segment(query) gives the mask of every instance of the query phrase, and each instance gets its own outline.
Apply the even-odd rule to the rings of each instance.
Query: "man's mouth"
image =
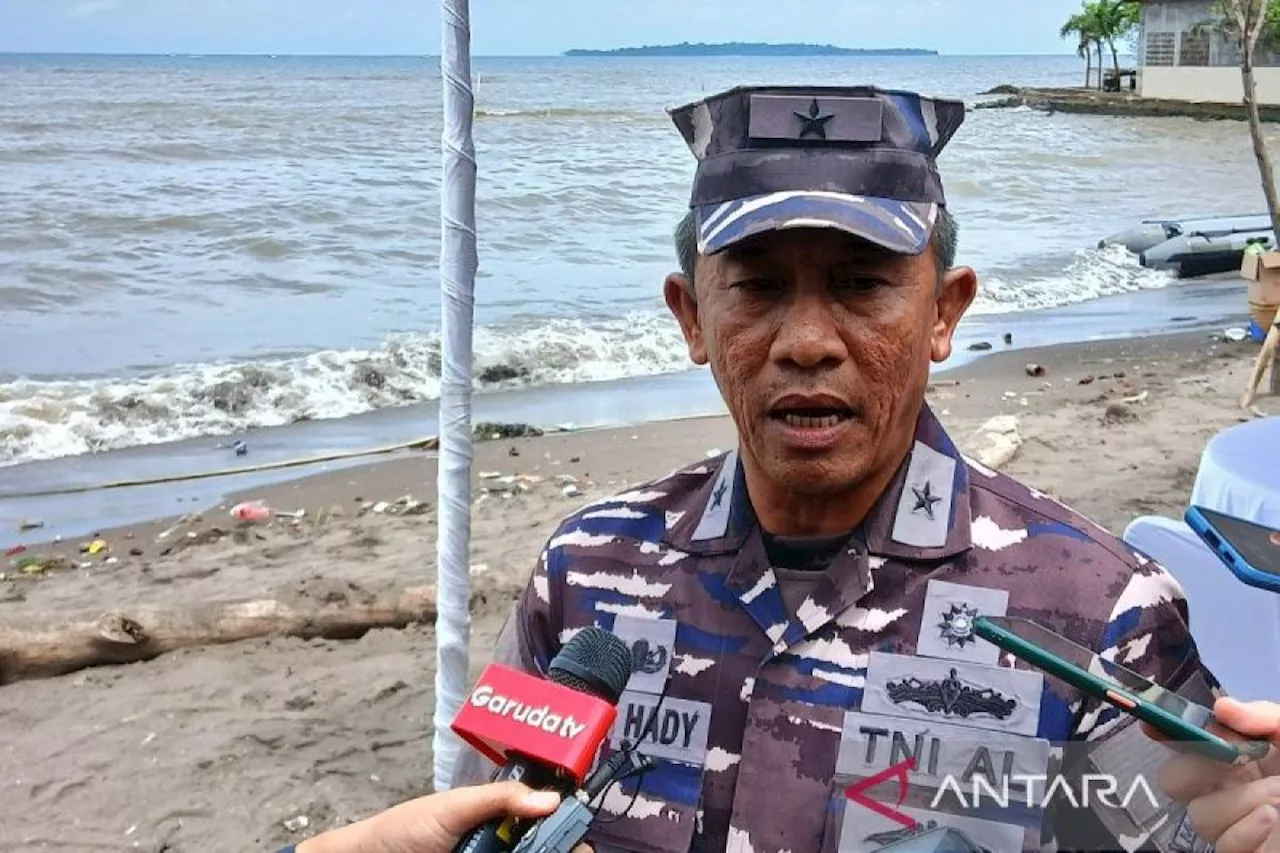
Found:
[[[850,409],[821,407],[815,408],[778,409],[770,412],[771,417],[782,422],[790,427],[798,429],[823,429],[832,428],[853,417],[853,413]]]
[[[834,428],[855,417],[856,413],[842,398],[826,394],[789,394],[775,401],[769,411],[771,418],[797,430],[821,430]]]

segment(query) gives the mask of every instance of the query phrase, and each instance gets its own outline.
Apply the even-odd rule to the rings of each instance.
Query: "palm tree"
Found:
[[[1140,12],[1138,3],[1127,0],[1095,0],[1090,5],[1100,41],[1105,41],[1112,55],[1114,72],[1119,77],[1118,52],[1116,42],[1130,35],[1138,24]]]
[[[1071,16],[1062,26],[1060,30],[1060,38],[1065,39],[1074,35],[1078,40],[1077,55],[1086,59],[1086,67],[1085,88],[1089,87],[1092,76],[1092,57],[1090,23],[1084,13],[1078,13]]]
[[[1096,50],[1099,72],[1098,88],[1102,89],[1103,45],[1109,48],[1112,55],[1114,72],[1119,77],[1118,51],[1116,43],[1131,33],[1138,24],[1139,6],[1134,0],[1084,0],[1081,11],[1071,16],[1060,30],[1060,38],[1075,36],[1078,40],[1077,54],[1087,59],[1086,86],[1092,69],[1092,53]]]

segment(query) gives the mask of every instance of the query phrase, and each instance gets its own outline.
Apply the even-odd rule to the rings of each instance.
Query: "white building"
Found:
[[[1208,27],[1197,27],[1210,21],[1213,0],[1141,0],[1142,7],[1139,34],[1139,92],[1145,97],[1239,104],[1243,95],[1238,47]],[[1280,54],[1260,47],[1255,57],[1255,75],[1258,101],[1262,104],[1280,105]]]

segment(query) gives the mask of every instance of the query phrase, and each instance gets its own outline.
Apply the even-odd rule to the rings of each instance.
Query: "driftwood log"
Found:
[[[416,622],[433,622],[436,615],[436,590],[433,584],[408,588],[387,596],[332,596],[319,600],[301,599],[294,601],[267,599],[201,604],[181,609],[142,607],[59,617],[34,617],[0,620],[0,684],[59,675],[90,667],[147,661],[177,649],[229,643],[268,636],[285,636],[302,638],[355,639],[376,628],[403,628]]]

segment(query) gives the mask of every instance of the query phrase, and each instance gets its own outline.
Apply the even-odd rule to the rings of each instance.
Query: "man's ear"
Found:
[[[687,344],[691,360],[697,365],[707,365],[708,359],[698,315],[698,306],[692,282],[682,274],[674,273],[667,276],[664,283],[664,297],[667,305],[679,324]]]
[[[956,267],[944,272],[940,294],[937,300],[937,314],[933,330],[931,345],[931,357],[934,362],[941,363],[950,357],[952,350],[952,340],[956,327],[976,296],[978,285],[976,273],[970,267]]]

